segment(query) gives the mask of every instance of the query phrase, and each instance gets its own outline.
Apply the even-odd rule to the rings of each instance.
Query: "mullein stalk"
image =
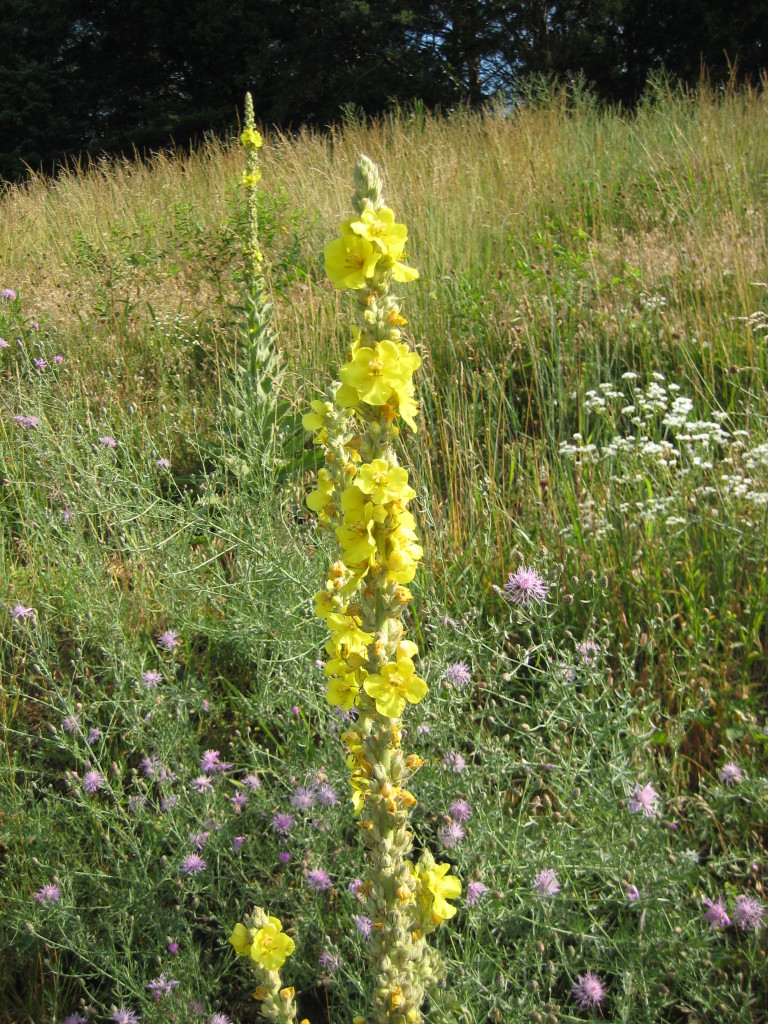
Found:
[[[406,756],[401,746],[401,714],[408,703],[418,703],[427,693],[426,683],[415,674],[416,645],[406,638],[402,617],[412,598],[408,588],[422,554],[408,504],[416,495],[394,449],[403,421],[415,432],[418,411],[412,377],[422,360],[401,339],[406,320],[390,286],[415,280],[419,273],[404,262],[407,230],[382,203],[379,169],[362,155],[355,166],[354,217],[341,225],[341,236],[325,247],[325,269],[335,287],[354,290],[357,300],[350,352],[327,401],[315,401],[303,422],[324,450],[326,464],[306,502],[337,535],[342,556],[332,564],[324,589],[315,596],[315,612],[326,621],[332,635],[327,645],[328,703],[358,711],[358,721],[345,733],[353,803],[368,856],[369,875],[360,890],[373,925],[371,947],[374,975],[374,1005],[367,1019],[373,1024],[418,1024],[426,994],[444,979],[438,954],[427,946],[427,935],[456,912],[446,901],[459,895],[461,884],[426,853],[416,865],[408,858],[413,845],[408,815],[417,802],[406,786],[423,761],[415,754]]]
[[[247,228],[244,248],[245,268],[245,299],[247,364],[241,372],[246,393],[243,397],[248,401],[255,402],[261,411],[270,411],[274,405],[274,385],[278,377],[280,363],[277,345],[277,333],[274,327],[274,309],[269,297],[264,272],[264,257],[260,247],[258,226],[259,194],[258,186],[262,176],[259,166],[258,151],[262,145],[262,138],[255,126],[254,110],[251,94],[246,92],[244,128],[239,140],[245,151],[246,165],[241,179],[246,192]]]

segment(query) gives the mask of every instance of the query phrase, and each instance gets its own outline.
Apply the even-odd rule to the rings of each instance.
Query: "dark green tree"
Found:
[[[0,0],[0,175],[10,179],[23,173],[25,164],[50,171],[69,155],[143,152],[175,142],[184,145],[208,132],[225,132],[234,127],[245,90],[250,90],[259,122],[293,129],[305,123],[323,126],[339,118],[342,105],[350,104],[370,114],[417,100],[432,108],[467,101],[477,105],[497,89],[513,95],[532,72],[565,79],[581,73],[601,99],[632,105],[641,96],[650,73],[664,70],[694,85],[704,65],[714,82],[727,78],[733,66],[755,81],[768,62],[768,0],[744,0],[728,9],[718,0],[380,0],[143,0]]]

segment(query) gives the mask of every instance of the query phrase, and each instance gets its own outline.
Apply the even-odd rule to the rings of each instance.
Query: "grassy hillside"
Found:
[[[415,584],[412,624],[432,693],[407,724],[427,765],[418,776],[417,829],[489,897],[464,909],[442,940],[456,994],[470,1021],[584,1020],[570,987],[588,969],[599,973],[609,992],[596,1017],[615,1021],[760,1021],[768,1013],[764,929],[707,927],[703,898],[764,900],[766,853],[768,434],[768,107],[763,93],[672,95],[659,88],[632,116],[602,111],[587,98],[555,94],[518,109],[429,116],[418,110],[321,134],[265,135],[260,228],[282,352],[280,432],[245,433],[225,401],[241,345],[244,210],[237,145],[160,155],[150,163],[101,163],[7,190],[0,202],[0,474],[0,712],[6,756],[0,765],[0,878],[3,902],[0,1020],[49,1024],[77,1012],[100,1022],[124,1006],[153,1021],[196,1019],[196,1002],[244,1021],[256,1019],[247,977],[224,940],[248,903],[267,900],[297,930],[293,982],[311,1024],[365,1012],[367,979],[352,915],[363,912],[346,886],[363,868],[346,799],[339,721],[323,699],[323,630],[310,613],[332,546],[303,504],[314,474],[299,416],[332,377],[348,346],[348,297],[328,284],[321,251],[350,210],[351,168],[362,151],[382,167],[387,201],[409,228],[409,260],[422,274],[403,298],[418,353],[422,429],[400,449],[411,472],[425,557]],[[297,820],[289,840],[269,827],[299,785],[333,783],[341,799]],[[551,588],[542,607],[511,609],[498,589],[520,565],[535,567]],[[217,790],[197,792],[193,778],[207,748],[235,766]],[[439,836],[458,797],[474,808],[460,843],[447,848]],[[650,782],[661,795],[656,816],[629,811],[632,791]],[[533,877],[553,868],[563,886],[554,900],[538,895]],[[182,866],[202,832],[207,871],[188,876]],[[155,1002],[145,985],[164,972],[180,983]],[[230,800],[251,773],[262,781],[242,809]],[[314,893],[305,871],[324,868],[334,887]],[[725,762],[737,763],[742,779],[727,786],[719,776]],[[451,684],[457,662],[469,666],[470,684]],[[178,647],[157,647],[164,630],[179,633]],[[58,887],[59,899],[34,899],[46,883]],[[96,793],[81,788],[91,771],[102,778]]]

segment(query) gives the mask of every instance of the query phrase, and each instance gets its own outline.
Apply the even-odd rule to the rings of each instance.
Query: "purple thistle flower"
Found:
[[[705,897],[703,901],[707,908],[703,915],[703,919],[709,924],[710,930],[720,928],[724,928],[730,925],[731,921],[727,913],[726,909],[721,896],[715,902]]]
[[[91,727],[87,737],[87,741],[89,744],[94,742],[100,738],[101,734],[99,727]]]
[[[106,435],[99,438],[99,441],[103,446],[111,448],[115,448],[117,444],[116,439],[110,435]]]
[[[42,372],[46,369],[47,365],[46,360],[41,357],[33,359],[34,364],[38,371]]]
[[[598,644],[592,640],[588,640],[578,645],[577,649],[584,664],[590,664],[594,662],[600,653],[600,648]]]
[[[431,730],[430,726],[426,724],[419,724],[417,727],[417,734],[419,735],[430,734]]]
[[[247,837],[245,836],[237,836],[233,838],[233,852],[237,853],[245,842]]]
[[[83,780],[83,790],[92,795],[102,788],[104,781],[102,776],[99,771],[93,769],[86,774]]]
[[[358,897],[359,891],[363,884],[362,880],[359,878],[355,878],[348,886],[348,891]]]
[[[64,356],[61,354],[58,354],[54,355],[54,361],[56,364],[60,364],[64,362]]]
[[[328,783],[322,783],[317,790],[317,798],[319,803],[324,806],[334,806],[339,804],[339,798],[337,792],[333,786]]]
[[[239,813],[248,805],[248,798],[247,794],[241,791],[237,791],[230,799],[236,814]]]
[[[86,1024],[87,1018],[77,1013],[72,1013],[62,1020],[62,1024]]]
[[[733,762],[727,762],[721,769],[719,773],[719,777],[722,782],[727,785],[734,785],[743,782],[743,775],[741,770],[737,764]]]
[[[0,338],[0,350],[9,347],[7,340],[1,337]]]
[[[25,621],[28,619],[34,619],[36,614],[35,609],[21,604],[17,604],[10,610],[11,617],[15,620],[20,620]]]
[[[466,800],[459,798],[452,802],[449,808],[449,812],[456,821],[467,822],[471,816],[472,811],[471,804]]]
[[[291,859],[291,855],[289,851],[285,850],[281,850],[278,856],[280,863],[285,864],[289,863]]]
[[[525,606],[535,603],[542,603],[546,598],[550,585],[531,567],[522,566],[515,572],[509,574],[508,581],[504,586],[506,593],[505,597],[513,604]]]
[[[178,632],[171,630],[166,630],[157,637],[158,644],[166,650],[170,651],[177,648],[180,634]]]
[[[166,974],[161,974],[158,978],[148,983],[145,987],[152,993],[155,1000],[159,1000],[163,996],[169,995],[174,987],[178,985],[178,981],[167,979]]]
[[[320,966],[330,973],[334,973],[343,965],[343,961],[339,954],[332,951],[325,946],[320,954],[319,961]]]
[[[160,804],[161,812],[166,813],[174,808],[179,800],[175,795],[171,794],[163,797]]]
[[[589,971],[582,975],[578,976],[572,987],[572,994],[581,1008],[593,1008],[599,1006],[605,998],[606,994],[605,986],[597,975]]]
[[[169,459],[165,457],[160,457],[156,462],[156,467],[163,469],[170,469],[171,464]]]
[[[305,878],[309,886],[316,891],[326,891],[331,888],[332,884],[330,877],[321,867],[316,869],[310,869],[305,871]]]
[[[295,816],[284,812],[276,812],[271,819],[271,826],[274,832],[279,835],[284,836],[288,835],[295,822]]]
[[[155,670],[147,670],[142,675],[142,680],[147,688],[154,688],[159,683],[163,681],[161,673]]]
[[[166,948],[170,954],[175,956],[178,952],[179,948],[179,943],[175,941],[171,941],[167,943]]]
[[[0,293],[0,298],[11,301],[17,299],[17,293],[15,289],[9,288],[4,288]]]
[[[213,1014],[209,1020],[208,1024],[232,1024],[231,1020],[226,1014],[219,1012]]]
[[[242,784],[252,790],[257,790],[261,788],[261,783],[257,774],[251,773],[242,780]]]
[[[198,1000],[192,1000],[188,1005],[188,1009],[191,1014],[198,1016],[204,1016],[206,1011],[205,1010],[203,1003]]]
[[[469,883],[467,887],[466,904],[469,907],[474,906],[483,900],[489,890],[482,882],[474,881]]]
[[[211,781],[206,775],[200,775],[191,782],[191,786],[196,789],[199,794],[205,791],[211,791],[213,788]]]
[[[232,764],[220,761],[220,754],[218,750],[209,749],[204,752],[201,758],[201,769],[207,774],[213,774],[225,771],[231,768]]]
[[[197,850],[202,850],[206,843],[210,835],[209,831],[202,832],[189,835],[189,840],[192,845],[196,847]]]
[[[139,1024],[139,1019],[134,1010],[123,1007],[115,1010],[110,1018],[113,1024]]]
[[[58,902],[61,897],[61,892],[58,886],[51,884],[47,884],[32,895],[35,901],[42,905]]]
[[[146,756],[138,763],[142,772],[146,777],[154,777],[159,766],[159,759],[155,755],[151,756]]]
[[[534,887],[538,895],[542,897],[552,897],[558,894],[561,890],[561,886],[553,869],[545,868],[538,873],[534,879]]]
[[[307,811],[314,807],[316,802],[316,793],[312,788],[304,786],[295,789],[290,799],[292,806],[299,810]]]
[[[464,662],[455,662],[448,665],[446,669],[446,680],[448,684],[454,687],[463,687],[471,684],[471,671],[469,666]]]
[[[442,845],[447,848],[454,848],[462,841],[465,836],[465,832],[463,827],[459,821],[453,820],[446,824],[438,830],[438,838]]]
[[[24,429],[36,429],[39,425],[40,421],[38,416],[30,416],[18,415],[14,417],[15,422]]]
[[[762,925],[762,919],[765,914],[765,910],[761,903],[755,898],[743,895],[736,898],[733,914],[734,923],[743,931],[758,931]]]
[[[642,812],[645,817],[654,817],[658,815],[658,810],[656,804],[660,796],[649,782],[642,789],[637,783],[630,799],[630,812],[635,813]]]
[[[206,861],[197,853],[192,853],[185,858],[181,865],[182,871],[186,874],[197,874],[206,869],[207,865]]]
[[[640,898],[640,894],[638,888],[632,884],[628,884],[626,887],[626,898],[630,901],[635,901]]]
[[[462,773],[466,766],[466,762],[463,756],[459,753],[454,751],[450,751],[445,756],[443,760],[443,765],[446,770],[450,770],[458,774]]]
[[[372,922],[368,917],[360,915],[352,915],[352,918],[355,923],[358,932],[363,938],[368,939],[372,932]]]

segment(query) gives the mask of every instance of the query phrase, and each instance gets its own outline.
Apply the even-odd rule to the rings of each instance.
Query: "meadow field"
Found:
[[[409,747],[426,761],[413,781],[415,843],[452,865],[464,888],[456,916],[434,935],[449,970],[444,998],[426,1012],[430,1024],[557,1024],[594,1019],[635,1024],[760,1024],[768,1019],[768,558],[768,96],[762,91],[678,93],[658,84],[634,113],[605,111],[579,90],[534,93],[518,110],[398,111],[371,124],[351,110],[337,129],[284,135],[263,129],[259,226],[282,362],[271,416],[232,408],[233,383],[242,372],[245,203],[238,138],[141,160],[101,162],[6,188],[0,207],[0,1024],[254,1022],[253,978],[226,939],[254,903],[271,908],[297,945],[283,972],[310,1024],[351,1022],[371,1001],[362,847],[351,809],[342,740],[347,718],[325,701],[325,629],[311,609],[336,544],[304,504],[321,465],[300,419],[334,376],[349,343],[349,296],[328,283],[321,253],[350,209],[353,164],[362,151],[381,167],[387,203],[409,227],[408,258],[421,277],[400,292],[418,354],[419,432],[403,432],[398,453],[417,493],[412,505],[424,551],[407,617],[430,693],[402,716]],[[538,582],[532,601],[513,604],[503,586],[528,569]]]

